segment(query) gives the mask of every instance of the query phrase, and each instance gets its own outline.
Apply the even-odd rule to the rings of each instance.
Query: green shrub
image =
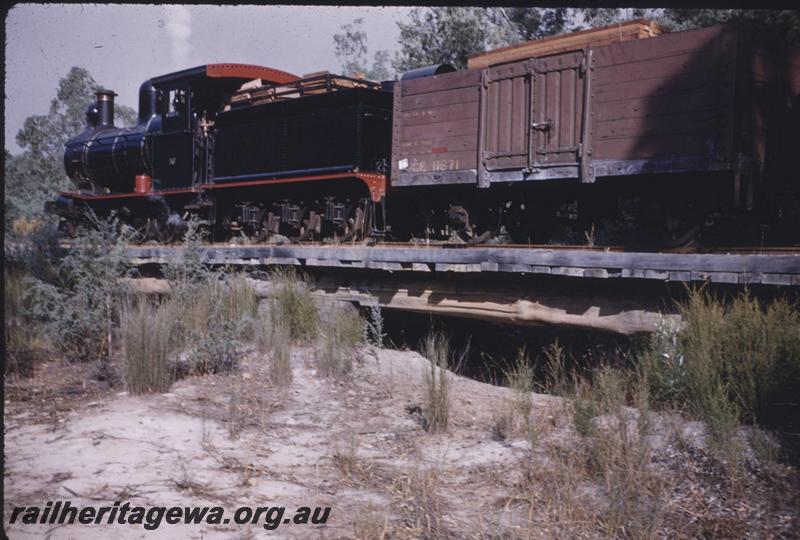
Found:
[[[663,337],[656,336],[643,354],[641,363],[655,399],[663,403],[684,407],[705,421],[716,442],[724,443],[740,423],[766,423],[770,410],[781,403],[797,405],[800,386],[800,310],[785,300],[777,300],[765,305],[746,291],[727,303],[702,291],[694,290],[679,308],[685,326],[677,336],[677,346],[666,345]]]
[[[28,311],[25,305],[25,276],[18,270],[5,269],[4,295],[4,315],[5,373],[26,376],[32,375],[34,370],[34,361],[38,351],[42,347],[41,330],[37,324],[28,317]]]
[[[194,357],[193,362],[195,370],[200,374],[215,373],[230,373],[238,367],[238,351],[235,340],[242,332],[242,321],[236,321],[224,317],[224,311],[220,301],[210,306],[208,326],[206,332],[190,331],[187,342],[191,345],[191,352]]]
[[[661,316],[658,321],[654,332],[650,335],[645,354],[639,356],[639,368],[647,382],[654,401],[660,403],[681,404],[686,398],[686,370],[684,358],[679,342],[680,322],[675,319]]]
[[[59,238],[56,221],[48,219],[40,220],[21,220],[15,220],[14,227],[6,231],[5,242],[5,267],[26,275],[49,282],[55,281],[57,277],[57,265],[61,255],[61,250],[59,246]]]
[[[31,277],[28,299],[32,316],[43,324],[47,333],[55,344],[67,355],[81,360],[106,356],[110,357],[114,349],[113,330],[118,318],[121,303],[129,293],[123,278],[130,276],[135,272],[125,256],[125,249],[133,234],[132,230],[112,217],[107,220],[96,220],[96,229],[89,230],[75,242],[79,246],[66,253],[57,265],[57,277],[53,282]]]
[[[180,297],[191,293],[194,288],[208,281],[212,273],[202,262],[202,251],[205,232],[194,218],[188,224],[188,228],[183,238],[181,249],[175,253],[163,267],[162,271],[165,279],[169,282],[172,294]]]

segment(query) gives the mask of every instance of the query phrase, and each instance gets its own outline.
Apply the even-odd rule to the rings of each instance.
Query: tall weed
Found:
[[[364,321],[356,311],[345,311],[321,327],[317,357],[317,369],[319,374],[325,377],[344,378],[352,371],[357,346],[364,339]]]
[[[127,304],[122,310],[121,323],[121,332],[123,354],[125,361],[126,382],[130,393],[139,394],[168,391],[175,378],[174,365],[169,362],[169,356],[179,345],[174,330],[180,313],[176,302],[168,301],[153,305],[144,297],[136,302]]]
[[[275,305],[276,311],[275,316],[281,317],[288,326],[292,339],[297,342],[306,343],[312,341],[317,334],[319,326],[319,316],[317,307],[307,281],[291,268],[287,270],[277,270],[271,273],[271,280],[275,289]]]
[[[430,333],[425,339],[423,346],[423,353],[430,363],[430,370],[425,373],[424,384],[425,391],[423,413],[425,421],[425,429],[429,432],[434,433],[447,430],[449,422],[451,403],[449,374],[447,370],[452,361],[452,355],[447,337],[440,333]]]

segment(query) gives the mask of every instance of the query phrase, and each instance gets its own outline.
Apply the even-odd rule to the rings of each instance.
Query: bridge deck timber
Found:
[[[201,261],[211,265],[245,265],[254,266],[289,265],[308,269],[325,268],[380,270],[394,272],[431,272],[540,274],[578,278],[615,279],[637,279],[676,282],[707,282],[723,284],[790,286],[800,286],[800,253],[740,254],[700,254],[603,251],[598,249],[565,249],[486,247],[428,247],[339,245],[335,246],[261,245],[240,246],[230,245],[207,245],[199,248]],[[127,254],[134,264],[163,264],[173,259],[182,246],[145,246],[129,246]]]
[[[485,247],[447,248],[443,247],[373,246],[262,245],[238,246],[216,244],[199,246],[199,259],[207,264],[260,268],[278,265],[299,267],[306,274],[314,296],[320,301],[345,302],[427,314],[472,318],[523,326],[554,325],[630,335],[655,330],[663,317],[681,318],[675,302],[687,294],[686,284],[709,283],[710,289],[729,291],[747,287],[763,296],[788,295],[800,298],[800,254],[782,252],[767,254],[708,254],[636,253],[590,249]],[[138,246],[128,247],[128,258],[144,270],[171,262],[186,248],[179,246]],[[170,287],[164,279],[144,278],[135,281],[143,292],[167,293]],[[274,296],[270,277],[266,272],[253,280],[261,296]]]

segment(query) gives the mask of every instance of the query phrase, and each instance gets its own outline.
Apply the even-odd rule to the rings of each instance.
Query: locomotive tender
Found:
[[[193,215],[219,239],[244,236],[254,241],[293,241],[424,240],[428,241],[608,244],[651,247],[675,246],[700,239],[704,243],[800,244],[800,180],[794,161],[800,146],[800,52],[742,28],[720,26],[630,41],[582,47],[541,57],[531,57],[460,71],[445,65],[408,71],[398,82],[375,83],[324,73],[303,78],[270,68],[237,64],[207,65],[151,79],[141,86],[138,126],[113,127],[113,92],[102,90],[87,114],[87,129],[66,144],[65,169],[80,191],[62,193],[50,206],[69,225],[80,218],[80,209],[87,206],[100,216],[116,210],[147,239],[174,240]]]

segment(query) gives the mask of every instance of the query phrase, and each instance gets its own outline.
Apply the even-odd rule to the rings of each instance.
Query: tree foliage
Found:
[[[65,77],[60,80],[56,95],[51,101],[47,114],[28,116],[15,139],[23,152],[13,156],[6,150],[5,173],[5,200],[6,220],[22,217],[31,218],[40,217],[43,213],[44,202],[52,197],[55,192],[70,186],[63,164],[64,147],[67,140],[81,131],[85,125],[85,112],[88,104],[94,101],[94,94],[100,87],[86,69],[74,66]],[[136,119],[135,111],[128,107],[117,105],[116,110],[116,122],[121,125],[134,123]]]
[[[430,8],[415,8],[410,12],[408,22],[398,21],[397,25],[400,30],[400,48],[392,62],[394,68],[400,72],[431,64],[449,63],[458,68],[465,68],[468,57],[485,49],[491,36],[488,28],[485,8],[467,7],[432,7]]]
[[[669,30],[676,31],[703,27],[726,23],[745,23],[759,30],[765,30],[781,38],[788,44],[800,47],[800,10],[759,10],[725,9],[720,10],[704,9],[665,9],[662,22]]]
[[[463,7],[419,7],[411,10],[408,20],[396,23],[400,30],[399,49],[393,61],[394,68],[399,72],[423,66],[447,62],[461,69],[466,67],[468,57],[486,50],[558,34],[611,24],[621,21],[642,18],[654,20],[668,31],[680,31],[731,22],[743,22],[778,35],[789,44],[800,45],[800,11],[787,10],[781,11],[773,10],[642,8],[609,8]]]
[[[391,76],[388,66],[389,54],[387,50],[378,50],[373,57],[372,67],[368,67],[367,33],[363,28],[363,18],[357,18],[350,23],[340,26],[341,32],[333,35],[336,56],[340,60],[342,69],[347,76],[358,72],[363,73],[366,79],[377,81],[388,80]]]
[[[615,8],[584,8],[575,10],[576,15],[582,20],[576,29],[607,25],[620,21],[642,18],[654,20],[668,31],[681,31],[729,23],[745,23],[758,30],[766,30],[778,36],[790,45],[800,45],[800,11],[792,10],[702,9],[656,8],[658,9],[640,8],[625,9]]]
[[[498,46],[502,46],[519,42],[533,40],[562,33],[570,29],[571,14],[569,8],[536,8],[514,7],[507,8],[499,7],[487,9],[487,16],[491,26],[492,38]]]

